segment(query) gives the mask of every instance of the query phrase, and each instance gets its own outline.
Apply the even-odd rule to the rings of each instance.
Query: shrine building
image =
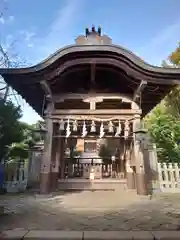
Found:
[[[75,44],[62,48],[39,64],[26,68],[1,68],[0,73],[4,80],[22,96],[25,100],[45,121],[45,137],[41,161],[40,176],[40,193],[47,193],[55,190],[68,183],[72,185],[76,183],[97,184],[101,189],[107,181],[109,185],[122,186],[126,189],[135,189],[139,195],[147,195],[149,186],[153,179],[150,169],[153,160],[147,142],[147,133],[141,129],[141,119],[148,113],[170,92],[172,88],[180,83],[180,69],[156,67],[146,63],[131,52],[117,45],[113,44],[111,38],[102,34],[100,26],[97,30],[94,26],[90,29],[85,29],[85,34],[75,39]],[[145,140],[141,135],[144,134]]]

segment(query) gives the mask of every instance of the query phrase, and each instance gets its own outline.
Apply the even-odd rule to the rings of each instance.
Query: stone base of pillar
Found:
[[[50,173],[41,173],[40,178],[40,194],[48,194],[50,191]]]
[[[58,186],[58,182],[59,174],[58,172],[51,172],[51,190],[54,191],[56,190]]]
[[[130,189],[135,189],[135,184],[134,173],[132,172],[128,172],[126,173],[127,183],[127,188]]]
[[[143,173],[136,173],[136,182],[137,194],[140,195],[148,195],[148,188],[146,179],[146,175]]]

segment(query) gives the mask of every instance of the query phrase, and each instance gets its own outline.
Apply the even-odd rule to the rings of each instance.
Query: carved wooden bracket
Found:
[[[40,82],[41,85],[46,95],[46,99],[50,101],[52,101],[52,92],[48,83],[46,83],[48,82],[44,80]]]
[[[132,101],[133,99],[134,103],[139,97],[142,92],[146,86],[147,85],[147,81],[142,80],[137,88],[134,93]]]

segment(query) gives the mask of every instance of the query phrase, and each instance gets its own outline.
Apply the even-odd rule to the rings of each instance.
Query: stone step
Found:
[[[119,240],[125,239],[123,240],[140,239],[152,240],[155,239],[155,240],[162,239],[168,239],[175,240],[179,239],[180,233],[180,231],[126,231],[74,231],[69,231],[47,230],[30,230],[30,231],[23,229],[18,229],[20,230],[14,229],[16,230],[11,230],[5,231],[0,234],[0,238],[3,239],[35,239],[37,240],[44,239],[48,240],[53,239],[60,239],[64,240],[68,239],[85,240],[92,240],[115,239]]]

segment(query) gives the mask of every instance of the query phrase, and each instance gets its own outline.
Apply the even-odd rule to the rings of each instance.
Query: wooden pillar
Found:
[[[50,192],[50,181],[51,163],[52,143],[52,142],[53,124],[51,119],[49,118],[47,118],[46,121],[46,126],[47,132],[45,137],[44,146],[44,150],[41,163],[41,167],[40,182],[40,193],[45,194],[49,192]]]
[[[124,166],[125,158],[124,154],[125,148],[124,143],[124,139],[120,138],[119,141],[119,149],[118,147],[119,155],[119,172],[120,178],[125,178],[125,170]]]
[[[134,152],[133,143],[130,139],[129,144],[129,146],[127,159],[126,164],[126,169],[127,185],[128,189],[136,189],[136,182],[135,175],[134,158]]]
[[[140,195],[148,195],[148,191],[147,180],[145,172],[144,163],[144,157],[140,142],[136,140],[135,135],[134,137],[134,155],[135,159],[136,173],[136,182],[137,194]],[[139,125],[140,127],[140,115],[136,115],[133,124],[133,131],[138,128]]]
[[[125,139],[124,141],[125,149],[125,170],[126,174],[127,184],[128,189],[134,189],[134,180],[133,171],[131,167],[130,156],[130,143],[129,139]]]
[[[59,168],[60,154],[60,149],[61,151],[60,144],[61,146],[60,141],[62,139],[58,138],[56,138],[52,140],[56,142],[54,142],[54,153],[51,154],[54,154],[54,158],[52,162],[51,171],[51,190],[54,191],[57,189],[58,183]]]
[[[129,189],[135,189],[136,185],[135,182],[135,177],[134,173],[135,175],[133,168],[132,168],[130,163],[130,159],[128,158],[126,161],[126,171],[127,187]]]
[[[154,144],[149,140],[148,139],[145,145],[144,143],[143,155],[144,153],[144,165],[147,178],[148,188],[149,194],[152,194],[154,190],[155,191],[160,191],[159,175],[158,170],[158,164],[156,148],[155,144]]]
[[[65,138],[60,138],[60,147],[59,154],[60,152],[59,161],[60,176],[61,179],[64,179],[64,166],[65,168],[64,153],[66,144],[65,142]]]

